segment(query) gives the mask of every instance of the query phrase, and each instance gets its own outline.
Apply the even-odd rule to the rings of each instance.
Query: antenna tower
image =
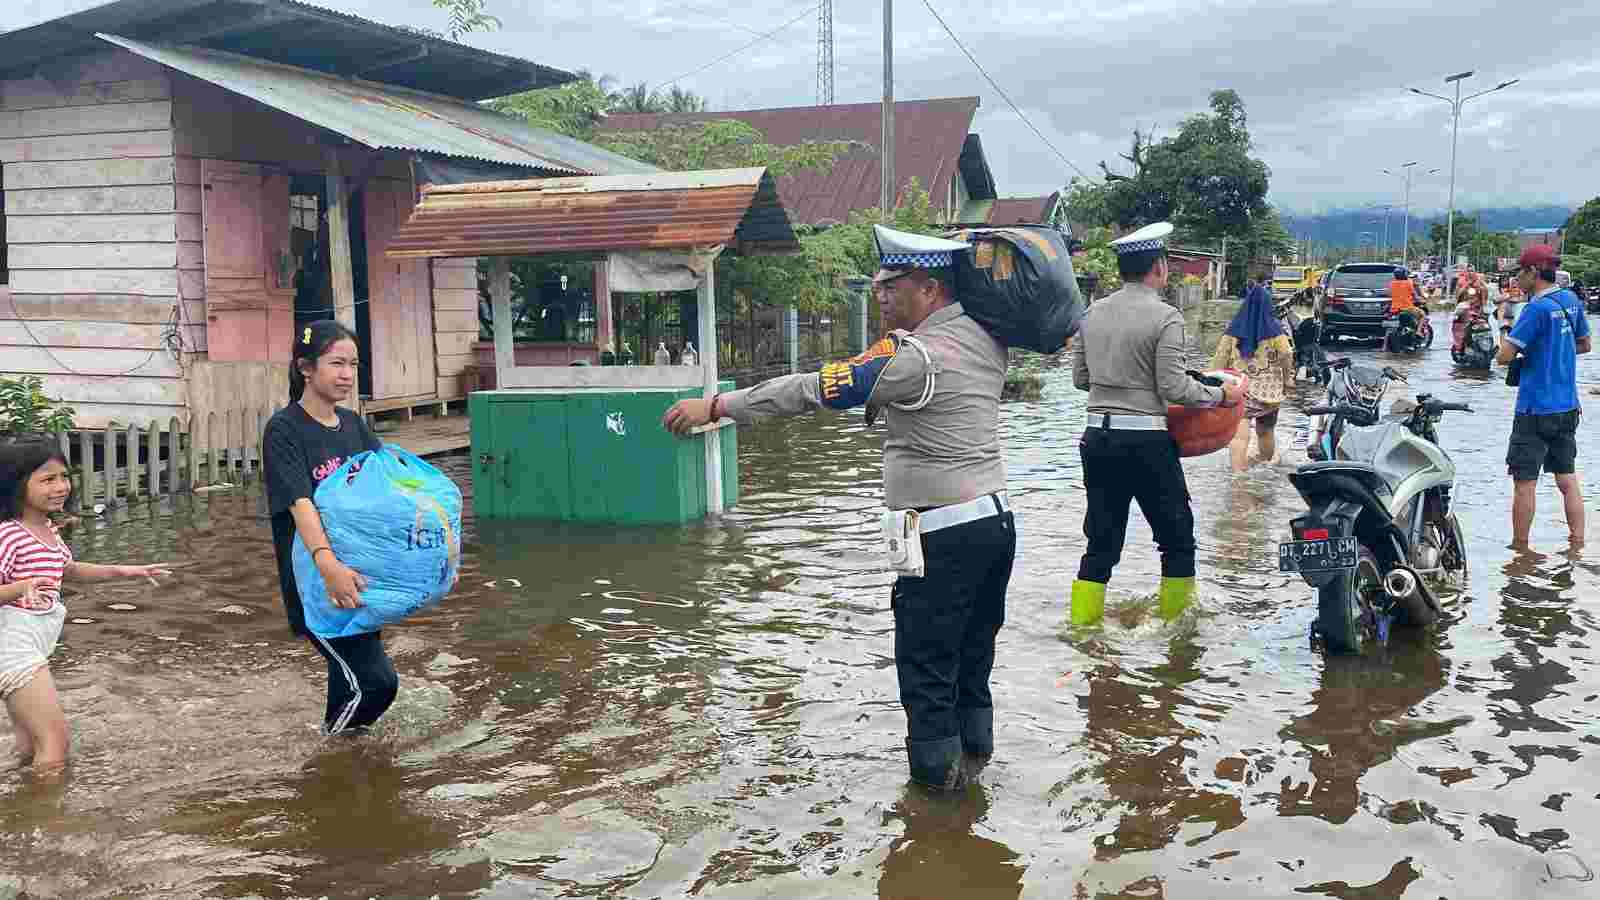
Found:
[[[818,105],[832,105],[835,99],[834,80],[834,31],[833,0],[822,0],[819,6],[817,73],[817,89]]]

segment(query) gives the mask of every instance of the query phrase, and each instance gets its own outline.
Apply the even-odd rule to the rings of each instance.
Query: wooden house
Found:
[[[479,329],[476,261],[390,259],[385,246],[413,209],[421,184],[500,178],[640,174],[651,167],[490,112],[476,101],[573,80],[569,73],[289,0],[120,0],[0,36],[0,374],[42,374],[48,394],[76,408],[79,427],[163,421],[195,412],[284,401],[291,344],[298,323],[335,316],[362,337],[364,412],[447,403],[465,397],[462,370],[471,364]]]

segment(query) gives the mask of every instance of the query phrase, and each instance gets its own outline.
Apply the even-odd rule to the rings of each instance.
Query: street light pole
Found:
[[[1470,70],[1444,78],[1445,84],[1455,84],[1455,99],[1413,88],[1408,89],[1413,93],[1441,100],[1451,105],[1453,118],[1448,223],[1447,227],[1446,270],[1447,285],[1455,273],[1453,234],[1454,216],[1454,199],[1460,111],[1465,102],[1505,88],[1517,83],[1520,79],[1505,81],[1493,88],[1461,98],[1461,81],[1474,75],[1475,71]]]
[[[881,170],[881,185],[880,202],[883,219],[886,223],[893,224],[898,192],[895,181],[895,163],[893,55],[894,44],[892,22],[893,0],[883,0],[883,96],[880,158]]]

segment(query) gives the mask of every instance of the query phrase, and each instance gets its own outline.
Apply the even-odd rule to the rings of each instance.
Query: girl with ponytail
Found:
[[[327,662],[329,677],[324,729],[327,734],[365,730],[380,718],[397,695],[398,679],[378,632],[328,639],[308,632],[291,559],[292,540],[298,533],[310,552],[335,604],[343,608],[359,607],[365,582],[361,574],[344,565],[331,549],[313,499],[317,485],[356,453],[380,449],[380,443],[360,415],[339,406],[356,389],[359,362],[357,336],[337,321],[322,320],[296,330],[289,379],[290,404],[270,418],[264,436],[265,477],[280,584],[291,631],[308,639]]]

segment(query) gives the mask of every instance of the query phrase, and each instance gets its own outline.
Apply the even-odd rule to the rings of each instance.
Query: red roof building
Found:
[[[1053,221],[1061,201],[1060,194],[1057,192],[1047,196],[1015,198],[1003,198],[995,200],[984,224],[999,226],[1021,224],[1047,224]]]
[[[761,132],[769,143],[780,146],[823,141],[848,141],[855,145],[827,170],[801,171],[778,179],[779,196],[795,222],[816,225],[846,222],[850,213],[879,207],[880,191],[881,103],[863,103],[737,111],[671,114],[611,114],[599,125],[602,131],[634,132],[720,120],[741,120]],[[895,175],[903,196],[905,186],[913,177],[930,195],[936,218],[943,222],[965,221],[997,198],[995,183],[978,136],[970,131],[980,101],[974,97],[896,102],[895,106]]]

